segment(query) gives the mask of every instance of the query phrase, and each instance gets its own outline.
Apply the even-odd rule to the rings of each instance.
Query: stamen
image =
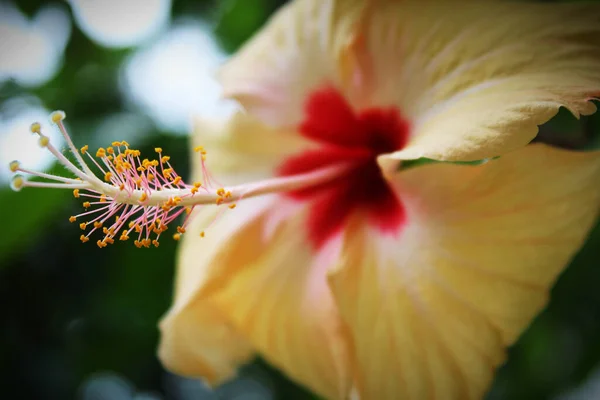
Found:
[[[104,236],[95,243],[101,248],[114,243],[116,238],[121,241],[128,241],[134,234],[134,245],[138,247],[159,246],[159,239],[171,223],[183,215],[183,221],[172,236],[177,241],[186,231],[190,216],[195,207],[202,205],[227,205],[226,209],[234,209],[243,198],[296,190],[328,182],[346,169],[345,164],[308,173],[231,187],[219,187],[214,190],[214,181],[205,165],[207,153],[201,145],[195,149],[201,156],[202,181],[186,184],[170,163],[170,157],[164,154],[162,148],[155,148],[158,159],[142,159],[140,150],[132,149],[126,141],[114,142],[106,148],[99,148],[93,157],[87,144],[79,149],[75,147],[63,123],[66,116],[63,111],[54,111],[49,118],[58,127],[79,167],[74,164],[52,145],[49,137],[44,135],[40,123],[32,123],[30,130],[39,136],[40,145],[50,151],[59,162],[75,175],[76,179],[30,170],[22,167],[17,160],[9,164],[10,172],[18,172],[42,179],[44,181],[28,181],[21,175],[15,175],[11,183],[13,190],[18,191],[25,187],[72,189],[74,198],[91,198],[83,202],[84,212],[69,217],[70,223],[86,218],[78,226],[86,232],[80,236],[81,242],[87,243],[93,233],[100,230]],[[86,156],[98,172],[94,173],[82,156]],[[204,230],[199,235],[204,238]]]

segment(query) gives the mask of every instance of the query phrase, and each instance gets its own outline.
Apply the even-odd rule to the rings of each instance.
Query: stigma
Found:
[[[236,209],[236,202],[246,198],[274,193],[283,193],[325,183],[341,173],[345,166],[341,165],[292,176],[275,178],[225,188],[213,178],[206,166],[207,152],[202,146],[194,148],[200,159],[202,175],[201,180],[187,184],[175,170],[162,148],[156,147],[152,158],[144,158],[139,150],[131,148],[126,141],[115,141],[108,146],[91,151],[88,145],[76,148],[63,122],[66,116],[63,111],[55,111],[50,116],[51,123],[56,126],[64,138],[72,157],[68,157],[51,143],[50,138],[43,133],[39,122],[32,123],[30,132],[39,136],[39,146],[48,150],[74,177],[65,177],[27,169],[17,159],[9,164],[10,171],[15,174],[10,185],[16,191],[29,187],[61,189],[70,190],[75,198],[81,199],[83,211],[68,218],[71,223],[76,223],[82,232],[79,238],[82,243],[88,243],[95,234],[97,247],[104,248],[118,241],[132,241],[137,248],[158,247],[170,226],[178,223],[170,236],[175,240],[180,240],[185,233],[193,211],[198,206],[214,206],[229,210]],[[202,231],[198,235],[203,238],[206,232]],[[38,179],[29,181],[26,176]]]

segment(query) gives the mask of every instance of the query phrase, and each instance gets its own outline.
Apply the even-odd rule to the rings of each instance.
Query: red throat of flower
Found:
[[[384,178],[376,161],[378,155],[395,151],[401,149],[406,143],[409,131],[409,124],[395,108],[370,108],[355,112],[337,89],[329,87],[313,92],[308,98],[305,109],[306,117],[299,129],[303,136],[318,143],[318,148],[288,158],[279,168],[279,176],[296,175],[343,163],[352,165],[345,173],[326,183],[287,193],[287,195],[297,200],[310,202],[310,210],[307,225],[309,236],[316,248],[320,247],[343,227],[349,216],[355,212],[364,212],[370,224],[386,234],[396,234],[405,220],[405,213],[403,205]]]

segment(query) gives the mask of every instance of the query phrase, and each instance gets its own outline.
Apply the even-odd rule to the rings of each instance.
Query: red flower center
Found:
[[[284,176],[304,173],[342,163],[349,163],[351,168],[333,180],[323,184],[286,194],[297,200],[310,201],[310,209],[307,223],[310,240],[318,248],[339,231],[353,212],[362,211],[370,224],[387,234],[395,234],[405,220],[404,207],[383,176],[376,161],[379,154],[392,152],[402,148],[406,143],[409,131],[409,123],[401,117],[396,108],[369,108],[358,112],[352,109],[345,99],[337,90],[328,87],[314,92],[308,97],[305,107],[306,118],[298,129],[303,136],[319,143],[319,147],[288,158],[279,168],[279,175]]]

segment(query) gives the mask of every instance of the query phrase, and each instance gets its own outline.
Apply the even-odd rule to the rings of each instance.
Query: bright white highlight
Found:
[[[55,128],[50,125],[48,118],[48,111],[39,105],[31,105],[32,102],[21,99],[14,99],[5,103],[0,111],[0,182],[5,183],[9,181],[12,174],[9,168],[11,161],[18,159],[21,164],[38,171],[44,171],[54,163],[54,157],[45,149],[40,147],[38,143],[39,137],[29,131],[32,122],[39,122],[44,132],[57,147],[61,147],[65,141]]]
[[[150,47],[139,50],[126,64],[123,71],[123,91],[130,100],[144,110],[155,122],[163,130],[186,134],[191,132],[193,116],[220,117],[230,115],[237,107],[234,102],[221,99],[222,88],[214,76],[218,67],[227,57],[219,47],[207,27],[197,22],[185,22],[168,33],[158,42]]]
[[[105,47],[120,48],[135,46],[155,35],[167,25],[170,17],[171,0],[68,0],[72,7],[75,19],[80,29],[93,41]]]
[[[61,66],[63,53],[71,33],[71,25],[66,11],[63,7],[51,6],[43,7],[31,21],[10,3],[0,3],[0,55],[0,84],[9,79],[13,79],[19,84],[25,86],[40,86],[55,76]]]

